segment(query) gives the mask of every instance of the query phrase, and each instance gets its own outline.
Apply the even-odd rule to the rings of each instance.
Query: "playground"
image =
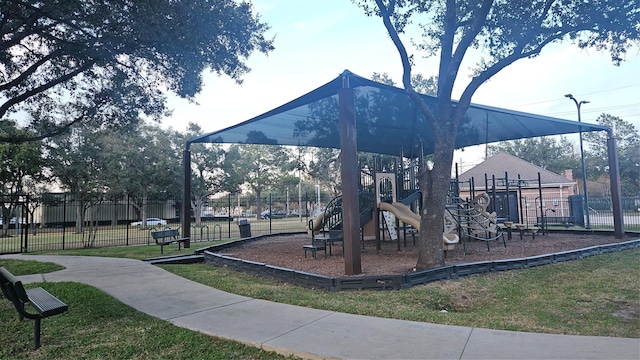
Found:
[[[539,235],[534,238],[527,233],[521,241],[517,234],[507,242],[507,247],[499,246],[492,246],[491,251],[487,251],[484,241],[471,241],[467,243],[466,256],[460,245],[446,253],[445,264],[450,265],[482,261],[510,259],[548,254],[635,239],[628,236],[620,240],[611,235],[583,234],[577,233],[551,232],[543,236]],[[225,250],[220,253],[238,258],[326,276],[344,276],[344,262],[339,243],[333,246],[332,255],[319,253],[316,259],[309,256],[305,258],[302,246],[309,243],[309,236],[305,234],[294,234],[269,237]],[[410,235],[404,247],[404,239],[400,237],[400,251],[397,250],[397,242],[389,240],[381,242],[381,251],[376,251],[375,238],[366,238],[361,249],[363,267],[361,276],[390,275],[412,272],[417,258],[417,250]]]
[[[342,196],[324,210],[322,230],[319,225],[310,224],[310,242],[303,247],[305,256],[308,249],[315,260],[319,251],[326,252],[328,242],[339,241],[345,249],[344,274],[355,275],[363,273],[360,244],[360,236],[375,236],[375,251],[381,252],[381,229],[385,226],[391,238],[399,238],[394,232],[402,222],[405,229],[410,225],[413,232],[421,231],[419,217],[413,216],[427,210],[433,203],[423,203],[413,175],[399,179],[395,176],[380,174],[375,166],[370,175],[373,179],[374,192],[363,188],[367,185],[354,169],[358,167],[357,152],[397,156],[401,159],[418,160],[418,164],[425,164],[424,155],[435,151],[435,138],[432,127],[404,90],[365,79],[345,70],[339,77],[303,96],[268,112],[228,128],[189,139],[185,145],[183,166],[185,170],[183,194],[191,194],[190,173],[190,145],[200,143],[218,143],[273,144],[341,149],[341,164]],[[458,149],[476,145],[508,140],[591,131],[607,131],[609,138],[608,146],[615,156],[615,143],[609,128],[473,104],[466,113],[465,121],[457,130],[454,147]],[[444,249],[448,251],[461,246],[466,253],[466,239],[482,241],[488,250],[490,246],[507,248],[502,222],[510,236],[514,226],[519,231],[528,230],[534,238],[536,230],[520,214],[517,221],[510,216],[511,205],[507,201],[507,216],[499,220],[497,212],[488,210],[489,193],[482,197],[460,198],[460,189],[455,189],[447,202],[442,235]],[[609,155],[613,215],[615,236],[618,240],[624,237],[617,158]],[[189,238],[191,230],[189,217],[183,217],[182,237]],[[436,106],[436,98],[422,95],[425,106]],[[543,233],[546,210],[543,203],[539,204],[541,222]],[[183,213],[189,213],[191,209],[188,201],[183,201]],[[321,233],[322,244],[315,238],[316,232]],[[375,197],[363,197],[362,189]],[[497,203],[495,190],[493,204]],[[507,187],[508,200],[511,195]]]

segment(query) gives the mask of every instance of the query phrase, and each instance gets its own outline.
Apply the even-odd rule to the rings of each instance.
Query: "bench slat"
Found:
[[[68,310],[68,305],[58,299],[42,288],[35,288],[26,290],[29,302],[43,317],[47,317],[59,314],[64,312]]]

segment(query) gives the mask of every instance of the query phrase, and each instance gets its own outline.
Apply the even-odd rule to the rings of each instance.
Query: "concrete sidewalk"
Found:
[[[540,334],[492,330],[369,317],[313,309],[253,299],[224,292],[190,281],[138,260],[92,257],[9,255],[0,258],[29,259],[55,263],[65,266],[65,270],[47,274],[20,277],[25,282],[49,282],[70,281],[88,284],[104,291],[136,309],[152,316],[166,320],[178,326],[280,352],[308,358],[375,359],[640,359],[640,339]]]

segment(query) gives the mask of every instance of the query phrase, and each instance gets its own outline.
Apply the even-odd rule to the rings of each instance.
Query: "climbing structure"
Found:
[[[497,225],[497,216],[495,212],[490,213],[486,211],[491,199],[486,193],[482,193],[470,201],[466,201],[458,197],[450,197],[447,207],[447,212],[452,220],[457,224],[460,234],[463,240],[463,245],[466,251],[466,241],[470,239],[485,241],[487,244],[487,249],[490,251],[489,242],[501,239],[506,248],[506,242],[502,228]]]

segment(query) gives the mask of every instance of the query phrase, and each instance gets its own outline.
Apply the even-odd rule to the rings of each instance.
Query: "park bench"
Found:
[[[41,319],[62,313],[68,310],[68,305],[49,293],[41,287],[28,289],[24,288],[21,281],[3,267],[0,267],[0,287],[5,297],[13,303],[19,315],[20,320],[27,318],[35,321],[34,328],[34,343],[36,349],[40,347]],[[34,312],[27,311],[28,307],[36,311]]]
[[[174,243],[178,243],[178,250],[180,250],[183,243],[189,240],[189,238],[178,238],[179,234],[178,229],[168,229],[164,230],[150,232],[157,245],[160,245],[161,249],[161,254],[163,254],[163,247],[170,244]]]
[[[569,227],[574,225],[574,217],[552,216],[547,216],[543,217],[537,217],[537,222],[536,226],[540,226],[544,223],[545,227],[552,225]]]
[[[305,245],[303,246],[305,257],[306,258],[307,251],[311,251],[314,259],[316,259],[316,255],[318,250],[324,251],[325,259],[327,255],[326,250],[328,244],[329,250],[329,255],[332,255],[332,247],[333,243],[338,242],[342,242],[343,247],[342,254],[344,254],[344,245],[342,233],[342,230],[331,230],[323,236],[318,236],[312,235],[312,243],[309,245]]]
[[[304,245],[303,247],[304,251],[304,256],[306,259],[307,255],[307,251],[311,251],[313,258],[316,259],[317,253],[317,251],[324,251],[325,257],[326,258],[327,257],[326,248],[326,244],[324,241],[320,240],[312,239],[312,243],[308,245]]]

